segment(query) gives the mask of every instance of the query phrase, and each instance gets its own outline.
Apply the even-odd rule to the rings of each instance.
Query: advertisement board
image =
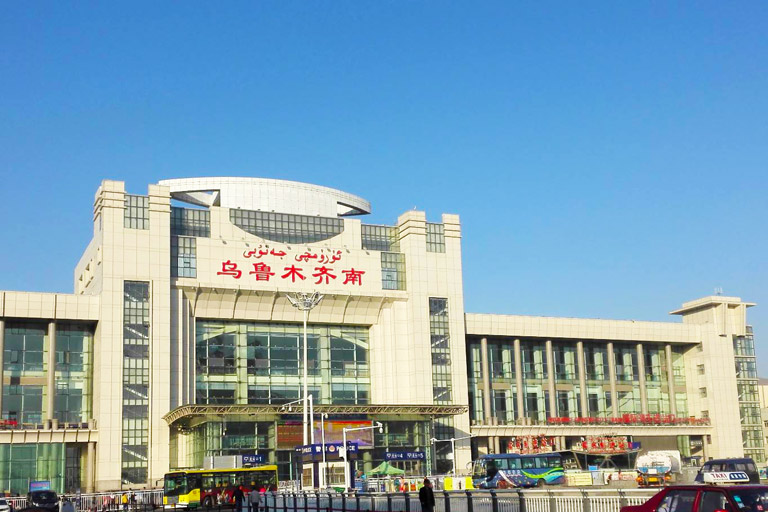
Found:
[[[303,425],[301,421],[290,421],[277,425],[277,450],[290,450],[303,445]],[[343,440],[343,428],[351,428],[369,427],[373,424],[370,420],[366,421],[354,420],[347,421],[334,420],[324,422],[326,444],[341,444]],[[347,433],[347,441],[355,443],[361,448],[369,448],[373,446],[373,429],[352,431]],[[320,443],[322,438],[321,424],[315,420],[315,444]]]

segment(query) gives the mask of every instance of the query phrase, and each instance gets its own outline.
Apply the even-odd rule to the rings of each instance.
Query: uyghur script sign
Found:
[[[221,270],[215,274],[230,277],[234,279],[241,279],[246,271],[255,281],[288,280],[294,283],[304,281],[309,278],[314,279],[314,285],[329,284],[333,281],[340,280],[342,285],[355,285],[362,286],[363,275],[367,272],[351,267],[345,269],[343,264],[339,263],[342,258],[342,251],[322,248],[317,251],[307,251],[291,254],[285,251],[260,245],[256,249],[244,251],[243,258],[251,260],[242,268],[230,259],[221,262]],[[252,262],[264,258],[268,258],[268,262],[264,261]]]

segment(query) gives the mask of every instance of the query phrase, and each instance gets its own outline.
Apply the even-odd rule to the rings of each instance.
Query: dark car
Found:
[[[763,512],[768,510],[768,486],[764,485],[688,485],[684,486],[673,486],[665,488],[641,505],[621,507],[621,512]]]
[[[745,472],[749,477],[749,483],[760,484],[759,472],[753,459],[749,458],[729,458],[727,459],[716,459],[705,462],[702,466],[694,481],[701,483],[705,482],[704,476],[706,473],[729,472]]]
[[[48,490],[40,490],[36,491],[32,491],[27,494],[27,507],[41,508],[51,510],[58,510],[58,497],[55,491]]]

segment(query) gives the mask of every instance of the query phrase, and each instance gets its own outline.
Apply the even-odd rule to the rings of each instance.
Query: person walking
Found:
[[[421,504],[422,512],[433,512],[435,505],[435,500],[431,482],[428,478],[425,478],[423,487],[419,491],[419,499]]]
[[[251,504],[251,512],[258,512],[259,508],[259,490],[257,486],[256,488],[256,483],[251,483],[251,492],[248,493],[248,499]]]
[[[233,492],[233,496],[235,504],[235,512],[242,512],[242,509],[244,497],[244,493],[241,486],[237,486]]]
[[[128,493],[124,493],[121,498],[122,508],[123,508],[123,512],[128,512],[129,502],[129,500]]]

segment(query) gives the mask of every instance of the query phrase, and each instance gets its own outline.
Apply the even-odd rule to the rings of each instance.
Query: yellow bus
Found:
[[[272,489],[277,487],[277,465],[265,465],[252,468],[222,469],[194,470],[185,470],[168,473],[164,475],[164,489],[163,504],[165,508],[194,508],[201,507],[208,508],[221,504],[228,505],[234,503],[233,494],[235,489],[242,486],[243,491],[246,495],[254,488],[259,491]]]

